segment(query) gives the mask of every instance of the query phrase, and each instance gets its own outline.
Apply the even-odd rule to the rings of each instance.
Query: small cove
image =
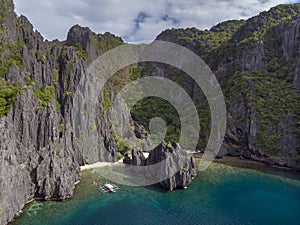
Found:
[[[94,182],[100,184],[106,181],[94,170],[83,171],[81,183],[77,185],[75,195],[71,200],[64,202],[34,202],[26,206],[21,217],[14,221],[12,225],[59,224],[69,225],[78,224],[92,224],[96,225],[121,224],[129,225],[142,224],[156,225],[161,224],[267,224],[299,224],[300,218],[300,174],[288,171],[270,168],[264,165],[229,158],[221,163],[213,163],[208,170],[201,172],[187,190],[179,190],[171,192],[164,192],[154,187],[132,187],[120,185],[121,189],[117,193],[111,194],[104,194],[97,191],[97,187]],[[260,169],[253,171],[252,167]]]

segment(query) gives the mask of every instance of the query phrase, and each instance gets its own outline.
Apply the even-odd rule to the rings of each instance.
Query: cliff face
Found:
[[[224,22],[208,30],[200,31],[195,28],[166,30],[157,37],[158,40],[169,41],[185,46],[200,56],[211,68],[221,85],[227,105],[228,123],[224,144],[218,157],[226,155],[236,156],[266,162],[272,165],[283,166],[300,169],[300,94],[299,89],[300,33],[300,4],[295,5],[280,5],[247,20]],[[146,70],[143,76],[160,76],[169,78],[181,85],[189,94],[198,107],[201,125],[200,141],[198,147],[203,148],[209,134],[209,108],[206,100],[198,85],[187,75],[169,66],[156,63],[145,64]],[[158,101],[155,107],[160,108]],[[142,123],[146,121],[136,121]]]
[[[193,156],[188,156],[188,154],[180,148],[179,144],[174,141],[171,145],[167,145],[163,142],[154,149],[154,150],[150,152],[149,156],[146,161],[145,164],[149,166],[161,162],[162,160],[166,160],[166,166],[161,168],[161,170],[156,172],[158,177],[162,174],[168,174],[168,171],[172,171],[172,170],[176,171],[176,165],[182,164],[182,167],[177,173],[165,180],[160,182],[160,184],[163,188],[171,191],[177,188],[186,188],[188,184],[190,184],[197,175],[196,169],[196,165],[195,160]],[[182,163],[179,162],[182,161]]]
[[[80,145],[76,140],[72,117],[73,95],[89,63],[104,52],[123,43],[121,39],[110,34],[97,35],[88,29],[77,26],[72,27],[65,42],[54,41],[50,42],[45,40],[32,26],[25,16],[17,17],[15,13],[12,1],[3,0],[0,3],[1,7],[0,30],[1,47],[0,54],[1,61],[0,76],[0,159],[0,224],[5,224],[13,219],[15,213],[22,209],[25,203],[32,199],[50,199],[63,200],[72,196],[75,182],[80,179],[79,167],[85,163],[91,163],[101,160],[116,161],[117,157],[115,140],[112,131],[110,110],[100,103],[95,120],[95,128],[99,141],[99,148],[98,152],[92,152]],[[111,101],[114,93],[108,91],[108,95],[100,94],[99,101]],[[120,114],[128,109],[120,107]],[[110,91],[110,86],[105,89]]]
[[[122,151],[126,150],[121,141],[132,128],[137,138],[144,148],[148,148],[149,143],[144,143],[142,139],[147,136],[141,127],[128,118],[130,114],[125,105],[118,105],[118,113],[123,126],[120,131],[121,137],[116,137],[112,130],[112,117],[111,106],[114,95],[126,82],[141,76],[156,75],[170,78],[185,88],[192,98],[200,111],[201,129],[200,137],[202,141],[199,146],[204,147],[209,134],[209,110],[203,94],[194,81],[175,69],[155,63],[145,66],[142,73],[139,68],[129,69],[119,73],[121,79],[112,78],[99,95],[99,104],[94,122],[95,126],[88,128],[96,132],[98,142],[96,151],[91,151],[76,140],[78,128],[74,127],[72,118],[73,96],[82,78],[88,76],[85,72],[90,63],[103,53],[123,43],[121,39],[108,33],[102,35],[93,33],[89,28],[83,28],[76,25],[70,29],[67,40],[63,42],[45,40],[38,31],[34,31],[32,26],[25,16],[17,17],[11,0],[0,0],[0,185],[0,224],[5,224],[13,219],[14,215],[22,208],[26,201],[33,199],[57,199],[62,200],[72,196],[75,182],[80,179],[79,166],[101,160],[115,161],[118,156],[117,150]],[[226,154],[248,158],[293,168],[300,168],[299,108],[300,78],[300,41],[299,5],[279,6],[246,21],[228,21],[214,27],[209,31],[200,31],[194,28],[190,29],[166,30],[157,39],[174,42],[187,47],[203,58],[216,74],[226,98],[228,110],[228,127],[221,156]],[[162,185],[170,189],[189,183],[192,175],[183,170],[178,174]],[[194,169],[192,160],[187,169]],[[170,114],[165,105],[161,109]],[[142,114],[147,116],[148,111],[143,109]],[[134,118],[139,118],[137,110]],[[156,105],[152,102],[151,109]],[[170,153],[165,149],[165,155]]]
[[[165,160],[165,162],[158,170],[150,171],[146,174],[151,174],[152,178],[156,179],[161,181],[160,184],[162,188],[172,191],[172,190],[180,188],[187,188],[187,185],[191,183],[197,174],[196,169],[196,165],[195,160],[193,156],[189,156],[186,151],[182,150],[178,143],[174,142],[167,145],[163,140],[157,147],[150,151],[148,158],[146,158],[141,151],[134,149],[131,152],[131,157],[126,154],[123,162],[130,165],[137,166],[150,166],[161,162]],[[176,173],[166,179],[162,180],[161,179],[161,176],[170,174],[172,172]],[[177,172],[179,164],[181,169]]]

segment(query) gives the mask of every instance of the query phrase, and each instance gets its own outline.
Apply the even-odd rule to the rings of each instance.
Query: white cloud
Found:
[[[18,13],[27,16],[37,29],[49,40],[57,38],[61,40],[65,39],[68,31],[72,25],[77,24],[89,27],[97,33],[103,33],[108,31],[122,37],[131,42],[146,40],[152,40],[163,30],[173,27],[196,27],[202,29],[209,28],[218,23],[230,19],[245,19],[278,4],[290,3],[294,0],[212,0],[208,1],[204,0],[129,0],[125,1],[121,0],[21,0],[15,0],[16,9]],[[137,16],[142,13],[148,15],[137,25]]]

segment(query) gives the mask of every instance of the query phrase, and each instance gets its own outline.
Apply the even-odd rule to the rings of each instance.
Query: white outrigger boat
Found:
[[[102,185],[98,190],[104,193],[111,192],[116,192],[117,188],[118,189],[120,188],[118,187],[114,184],[106,183]]]

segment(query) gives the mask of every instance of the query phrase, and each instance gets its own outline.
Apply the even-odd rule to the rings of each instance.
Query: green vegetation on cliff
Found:
[[[108,89],[106,88],[103,89],[103,94],[102,107],[105,113],[106,113],[106,111],[111,109],[112,107],[112,103],[110,99],[110,93]]]
[[[158,117],[164,120],[166,124],[167,132],[166,131],[165,141],[170,142],[174,141],[178,142],[180,137],[181,124],[179,116],[175,108],[167,101],[163,99],[155,97],[149,97],[139,101],[133,108],[131,112],[133,119],[143,126],[149,131],[149,124],[152,118]],[[197,148],[202,149],[206,147],[207,135],[206,135],[210,130],[210,112],[206,104],[200,104],[196,106],[199,118],[200,126],[200,134],[198,142]]]
[[[16,87],[5,81],[0,78],[0,116],[7,115],[7,114],[13,106],[13,104],[15,101],[21,90],[19,89],[21,88]]]
[[[7,23],[9,19],[10,14],[11,12],[16,19],[16,15],[14,12],[14,5],[12,1],[1,1],[0,4],[0,63],[0,77],[4,77],[7,75],[10,68],[13,65],[17,66],[20,70],[23,70],[24,68],[22,60],[22,56],[21,51],[24,46],[24,44],[23,39],[19,36],[18,32],[15,38],[10,37]],[[21,25],[17,22],[16,25],[18,27]]]
[[[223,57],[231,57],[236,59],[228,69],[226,81],[222,85],[226,95],[228,105],[238,97],[244,94],[247,99],[251,113],[257,117],[259,122],[258,131],[256,138],[256,147],[260,147],[265,151],[272,155],[281,155],[286,141],[282,139],[284,134],[288,130],[294,130],[289,136],[294,136],[294,140],[300,139],[300,96],[293,82],[297,62],[293,59],[288,59],[285,52],[287,52],[286,46],[283,47],[284,33],[294,25],[299,17],[300,8],[300,4],[294,5],[281,5],[273,8],[268,12],[264,12],[259,15],[248,20],[244,26],[236,34],[234,40],[222,47],[217,51],[212,64],[215,69],[219,67]],[[248,62],[247,69],[242,66],[244,56],[247,55],[255,60],[252,65]],[[247,121],[245,115],[236,116],[238,123]],[[292,57],[299,58],[297,47],[291,50]],[[295,40],[294,46],[299,46],[300,39]],[[261,57],[258,52],[263,52]],[[295,144],[290,143],[292,147]],[[260,69],[255,68],[260,66]]]
[[[96,34],[92,33],[90,37],[90,43],[97,47],[98,52],[99,50],[98,54],[108,51],[118,46],[123,44],[122,40],[115,37],[115,36],[108,33],[102,34]]]
[[[221,23],[208,30],[201,31],[195,28],[179,29],[172,29],[162,32],[156,39],[170,41],[182,45],[190,49],[203,58],[216,74],[225,94],[229,109],[235,100],[240,103],[247,100],[245,108],[249,111],[238,112],[238,115],[233,115],[234,124],[244,133],[240,136],[247,136],[249,132],[245,124],[254,114],[258,121],[257,136],[255,136],[256,146],[264,149],[269,153],[275,155],[281,154],[283,132],[287,132],[289,125],[293,131],[293,135],[299,137],[300,124],[299,115],[299,95],[293,83],[293,78],[297,65],[296,58],[299,57],[298,49],[293,50],[292,59],[288,59],[283,45],[285,32],[298,22],[300,18],[300,4],[294,5],[280,5],[247,20],[234,20]],[[51,82],[43,82],[43,87],[34,90],[34,94],[38,97],[40,104],[39,108],[43,108],[55,98],[55,89],[64,88],[63,92],[57,91],[57,95],[71,95],[74,89],[72,89],[74,74],[79,71],[76,65],[80,61],[85,66],[105,52],[124,43],[121,39],[109,33],[101,34],[95,34],[89,28],[85,28],[75,25],[69,30],[67,42],[60,42],[58,48],[59,66],[48,68],[52,73]],[[0,18],[1,24],[0,31],[2,39],[0,45],[0,77],[2,77],[0,93],[0,115],[5,115],[11,108],[21,90],[10,82],[8,77],[9,71],[13,68],[21,73],[26,74],[24,55],[23,56],[24,41],[19,34],[21,26],[17,24],[17,30],[15,40],[10,40],[6,33],[5,21],[8,15],[7,5],[2,2]],[[167,122],[167,132],[166,141],[178,141],[180,133],[180,122],[176,110],[166,101],[156,98],[147,98],[137,103],[132,112],[133,118],[147,129],[152,117],[161,117]],[[160,72],[184,88],[193,99],[198,110],[201,128],[200,139],[197,148],[204,148],[210,132],[210,111],[205,98],[199,98],[202,93],[196,90],[193,81],[188,79],[179,71],[160,65]],[[152,66],[144,65],[132,65],[117,72],[109,81],[109,86],[103,90],[103,101],[99,103],[106,113],[112,106],[111,98],[130,82],[147,75]],[[52,55],[46,52],[35,50],[36,62],[43,64],[50,63]],[[35,86],[34,78],[26,79],[26,85]],[[299,37],[294,46],[300,46],[300,38]],[[61,101],[56,103],[57,108],[61,108]],[[241,106],[235,104],[236,109]]]
[[[112,84],[114,88],[113,89],[114,93],[119,93],[126,85],[132,81],[133,81],[142,77],[143,70],[146,69],[138,66],[135,64],[122,69],[112,76],[108,81],[108,83]]]
[[[152,118],[159,117],[163,119],[166,123],[167,128],[167,132],[165,140],[168,141],[179,141],[180,133],[180,127],[181,129],[180,120],[178,114],[176,110],[170,103],[165,100],[155,97],[150,97],[142,100],[137,103],[131,112],[133,116],[133,119],[142,125],[146,128],[148,128],[149,123]]]
[[[44,86],[44,87],[37,89],[34,90],[34,94],[38,97],[40,105],[39,108],[45,108],[49,102],[50,103],[55,97],[55,87],[51,86]]]
[[[280,144],[280,138],[277,130],[283,130],[288,126],[292,126],[296,129],[294,135],[300,136],[300,133],[296,133],[297,121],[300,121],[300,97],[295,88],[295,86],[283,80],[278,79],[275,73],[271,73],[265,70],[260,70],[258,71],[238,72],[228,80],[225,85],[225,93],[228,104],[238,98],[243,98],[251,104],[251,115],[257,116],[260,124],[259,130],[256,137],[256,141],[257,147],[261,147],[268,152],[275,155],[279,154],[282,147]],[[234,116],[242,120],[237,122],[246,121],[246,115],[239,114]]]
[[[195,28],[179,29],[175,29],[167,30],[161,33],[158,37],[159,40],[164,40],[174,42],[180,45],[187,46],[193,51],[204,58],[208,55],[205,55],[213,50],[218,48],[226,43],[231,39],[233,34],[242,26],[245,24],[245,20],[233,20],[231,21],[224,22],[215,26],[209,30],[200,31]]]
[[[293,5],[280,5],[273,8],[268,12],[264,12],[246,21],[230,21],[222,23],[209,30],[201,31],[194,28],[188,29],[175,29],[164,31],[158,36],[158,40],[167,40],[185,46],[203,58],[216,74],[225,95],[230,117],[230,126],[237,132],[235,137],[238,142],[232,145],[241,145],[243,149],[249,147],[249,122],[255,123],[252,119],[256,119],[257,126],[253,128],[256,133],[254,139],[255,148],[260,148],[268,154],[280,156],[284,154],[295,155],[295,146],[299,149],[300,132],[300,98],[293,80],[297,69],[297,58],[299,58],[300,34],[292,33],[290,38],[299,37],[293,44],[293,49],[288,49],[284,45],[292,44],[283,42],[288,34],[286,31],[292,28],[300,18],[300,4]],[[209,108],[205,101],[196,98],[194,103],[202,105],[201,109],[205,112],[199,112],[201,122],[202,140],[206,140],[209,135],[210,119]],[[160,65],[160,70],[164,71],[166,77],[176,82],[187,90],[191,96],[195,96],[194,89],[190,82],[181,74]],[[163,108],[163,104],[158,101],[143,103],[144,110],[138,108],[132,113],[136,119],[146,127],[149,121],[148,116],[153,113],[148,111],[152,104],[156,108]],[[287,150],[287,138],[291,138],[291,149]],[[177,137],[178,129],[166,137]],[[232,140],[228,139],[229,149],[237,146],[230,146]],[[176,116],[176,113],[171,116],[167,113],[175,113],[165,110],[169,117]],[[205,147],[205,141],[198,146]],[[292,58],[288,58],[286,54],[289,54]]]
[[[17,66],[21,72],[24,68],[22,60],[21,49],[23,48],[24,44],[22,40],[20,38],[16,44],[10,43],[9,43],[5,40],[1,40],[0,45],[0,58],[1,62],[0,67],[0,77],[4,77],[8,74],[9,70],[12,65]]]

